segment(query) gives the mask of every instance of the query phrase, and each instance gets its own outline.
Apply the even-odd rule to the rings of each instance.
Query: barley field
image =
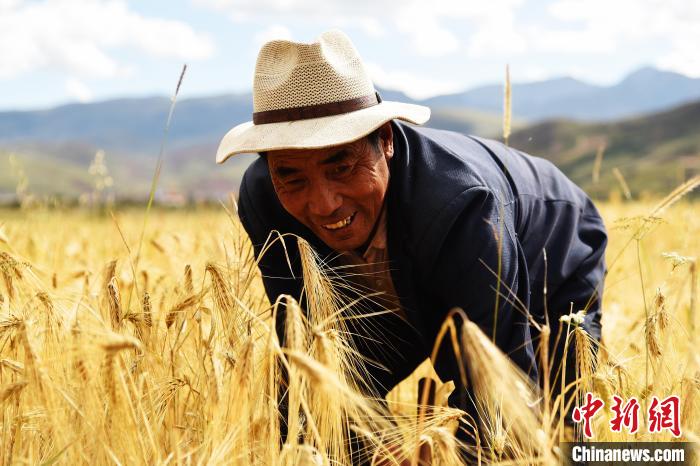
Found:
[[[361,438],[361,453],[374,465],[425,464],[458,465],[462,448],[479,464],[558,464],[559,442],[576,436],[560,421],[561,403],[529,385],[472,322],[448,321],[444,328],[447,340],[460,331],[465,337],[461,353],[476,381],[474,389],[486,421],[479,433],[460,413],[443,405],[451,384],[439,384],[429,410],[415,387],[418,376],[432,373],[428,363],[390,395],[388,404],[361,395],[362,368],[346,335],[345,320],[353,317],[353,303],[343,303],[333,291],[332,275],[308,247],[301,243],[309,316],[285,296],[287,348],[280,348],[270,321],[279,303],[270,304],[265,296],[251,247],[235,215],[235,205],[196,210],[153,210],[146,219],[143,209],[116,209],[113,213],[74,209],[0,210],[0,464],[123,464],[350,465],[349,436]],[[573,314],[567,323],[550,323],[553,337],[561,327],[577,343],[577,364],[582,377],[574,388],[580,400],[587,391],[605,401],[605,407],[593,421],[594,440],[695,441],[700,428],[696,258],[700,252],[700,203],[676,198],[660,200],[599,202],[610,236],[603,319],[603,348],[594,356]],[[680,396],[682,434],[650,433],[643,416],[637,433],[610,431],[612,396],[638,398],[642,414],[654,397]],[[289,374],[287,426],[290,441],[280,445],[278,399],[282,368]],[[452,434],[456,428],[469,430],[476,443],[458,446]]]

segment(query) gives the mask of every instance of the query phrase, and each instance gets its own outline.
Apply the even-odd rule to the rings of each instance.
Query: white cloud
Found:
[[[668,54],[655,59],[656,65],[690,75],[700,76],[700,58],[696,48],[700,40],[700,2],[692,0],[559,0],[550,5],[549,12],[552,17],[564,23],[565,30],[551,31],[538,42],[538,49],[580,52],[611,53],[637,46],[645,42],[654,41],[669,48]]]
[[[673,41],[673,47],[671,52],[657,59],[655,65],[661,68],[682,73],[694,77],[700,77],[700,55],[698,52],[698,43],[700,43],[700,37],[697,31],[686,31],[681,34],[688,39],[677,39]]]
[[[292,36],[291,31],[287,27],[280,25],[273,25],[260,31],[254,36],[254,41],[256,45],[256,49],[258,49],[265,43],[269,41],[278,39],[291,40]],[[257,50],[255,52],[257,55]]]
[[[648,59],[657,65],[687,74],[700,75],[700,56],[695,45],[700,43],[700,0],[550,0],[540,7],[541,0],[494,0],[478,2],[461,0],[356,0],[351,2],[343,0],[192,0],[196,3],[227,13],[237,21],[290,24],[298,22],[316,26],[320,23],[331,26],[361,28],[371,37],[385,37],[391,32],[391,38],[402,44],[412,54],[421,57],[460,56],[463,52],[469,59],[491,59],[508,61],[517,56],[544,54],[586,54],[589,61],[597,55],[613,55],[654,43],[658,48],[669,47],[666,56]]]
[[[693,44],[700,43],[700,0],[553,0],[543,8],[548,15],[529,15],[530,7],[536,0],[493,0],[486,2],[473,2],[461,0],[407,0],[397,3],[391,0],[358,0],[351,2],[336,0],[193,0],[199,4],[227,13],[237,21],[246,21],[288,24],[295,21],[316,25],[319,21],[330,26],[362,28],[370,37],[384,37],[391,31],[396,41],[405,43],[408,50],[415,55],[423,57],[457,56],[461,53],[472,59],[495,59],[508,60],[515,56],[540,53],[610,55],[655,41],[658,45],[667,44],[670,49],[667,55],[656,59],[657,65],[689,74],[700,75],[700,55]],[[523,14],[517,15],[519,7],[523,7]]]
[[[529,46],[533,51],[542,52],[549,52],[571,54],[601,54],[614,52],[617,47],[617,40],[607,32],[600,31],[595,34],[587,30],[579,30],[552,28],[542,28],[533,26],[526,28],[524,32],[527,38]]]
[[[395,23],[398,29],[410,37],[414,49],[419,55],[426,56],[441,56],[450,54],[458,50],[460,43],[456,36],[448,29],[442,26],[437,17],[426,11],[424,5],[414,3],[398,10],[395,16]]]
[[[72,98],[82,103],[88,102],[92,100],[93,94],[89,87],[83,82],[75,78],[70,78],[66,80],[65,87],[67,94]]]
[[[523,67],[520,67],[516,70],[511,67],[511,76],[513,81],[532,82],[541,81],[547,79],[550,75],[549,70],[545,67],[535,64],[531,64]]]
[[[510,19],[510,23],[504,21],[500,21],[492,24],[491,27],[482,27],[477,30],[471,38],[467,50],[469,58],[479,58],[492,57],[495,55],[503,56],[520,54],[526,52],[529,46],[529,42],[524,35],[517,30]]]
[[[21,0],[0,0],[0,11],[7,10],[14,8],[20,4]]]
[[[667,55],[659,58],[656,62],[658,66],[696,77],[700,77],[700,53],[698,53],[698,44],[700,44],[700,3],[688,1],[684,9],[679,6],[677,10],[670,14],[663,20],[658,22],[658,27],[666,37],[670,39],[671,50]]]
[[[387,25],[399,32],[395,37],[398,42],[407,39],[411,50],[418,56],[443,56],[458,53],[464,46],[463,41],[448,22],[460,21],[460,29],[468,29],[478,40],[476,51],[488,53],[483,47],[496,46],[499,53],[505,50],[521,50],[519,35],[502,33],[512,22],[514,8],[525,0],[494,0],[478,3],[461,0],[406,0],[399,3],[392,0],[356,0],[352,2],[337,0],[195,0],[195,3],[228,13],[233,20],[238,22],[251,21],[277,22],[304,21],[315,24],[321,21],[329,26],[354,26],[362,29],[371,37],[381,37],[387,35]]]
[[[457,81],[436,79],[419,76],[407,71],[397,70],[387,71],[378,64],[370,62],[365,62],[365,66],[371,78],[376,86],[388,89],[401,91],[410,97],[416,99],[422,99],[438,95],[457,92],[463,89],[463,85]]]
[[[50,68],[69,72],[78,76],[112,77],[129,72],[128,68],[116,60],[110,53],[114,49],[127,47],[155,57],[172,57],[184,60],[194,60],[207,58],[213,54],[214,45],[207,36],[196,32],[185,22],[144,17],[130,10],[124,0],[55,0],[39,2],[22,2],[15,0],[0,0],[0,57],[0,77],[14,77],[40,68]]]
[[[386,31],[384,27],[381,22],[377,18],[371,17],[367,17],[359,20],[359,23],[366,34],[371,37],[378,38],[386,35]]]

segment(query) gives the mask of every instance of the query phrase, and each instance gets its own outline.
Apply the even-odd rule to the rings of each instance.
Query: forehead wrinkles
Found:
[[[308,151],[303,149],[291,151],[287,153],[268,154],[268,162],[270,168],[281,167],[287,167],[302,170],[308,168],[320,167],[326,161],[339,152],[346,152],[346,160],[355,160],[364,154],[364,146],[361,141],[356,141],[350,144],[328,148],[311,150]]]

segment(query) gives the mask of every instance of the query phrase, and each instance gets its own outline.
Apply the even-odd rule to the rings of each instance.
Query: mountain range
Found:
[[[590,84],[568,77],[523,84],[513,84],[512,89],[512,113],[530,121],[557,118],[563,118],[590,121],[608,121],[657,111],[700,98],[700,79],[693,79],[677,73],[659,70],[651,67],[643,67],[630,74],[618,83],[611,86],[602,86]],[[486,112],[501,112],[503,107],[503,85],[490,85],[472,89],[463,93],[440,96],[425,100],[423,104],[438,108],[449,106],[465,107]]]
[[[700,100],[664,111],[612,122],[585,123],[562,119],[548,120],[517,131],[510,137],[509,144],[513,147],[528,153],[544,156],[553,163],[590,194],[598,198],[607,196],[614,191],[622,193],[619,181],[614,174],[616,168],[629,186],[633,198],[664,195],[691,177],[700,174]],[[599,150],[600,156],[599,169],[595,168]],[[594,179],[593,171],[598,171],[598,181]]]
[[[618,151],[628,159],[638,161],[656,153],[651,145],[665,145],[664,157],[692,157],[695,143],[692,133],[700,133],[700,119],[693,104],[676,110],[669,109],[700,99],[700,80],[648,67],[633,72],[617,84],[610,86],[591,85],[568,77],[512,86],[513,145],[536,154],[549,157],[576,179],[582,169],[577,163],[588,163],[591,154],[582,149],[590,138],[607,142],[606,161],[613,159]],[[119,197],[143,197],[148,190],[171,101],[164,97],[116,99],[86,104],[71,104],[45,110],[0,112],[0,154],[15,154],[13,168],[9,157],[0,155],[0,193],[9,196],[17,185],[18,169],[25,174],[33,193],[73,196],[90,190],[95,181],[87,169],[97,150],[105,150],[107,167],[115,182],[114,190]],[[250,93],[182,99],[177,103],[168,135],[165,164],[160,183],[162,191],[175,191],[199,197],[219,197],[237,189],[238,181],[252,156],[237,157],[219,167],[212,162],[219,139],[230,127],[250,119],[253,104]],[[417,103],[429,106],[433,112],[428,126],[487,136],[497,136],[502,130],[503,85],[495,84],[458,93],[416,101],[397,91],[380,89],[383,99]],[[674,118],[675,112],[694,119],[683,121]],[[680,135],[679,125],[689,131]],[[651,134],[660,136],[650,141]]]

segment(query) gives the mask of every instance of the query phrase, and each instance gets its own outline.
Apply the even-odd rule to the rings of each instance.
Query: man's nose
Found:
[[[310,194],[309,205],[310,213],[315,216],[320,217],[331,217],[342,204],[342,199],[339,193],[327,182],[319,182],[314,184]]]

